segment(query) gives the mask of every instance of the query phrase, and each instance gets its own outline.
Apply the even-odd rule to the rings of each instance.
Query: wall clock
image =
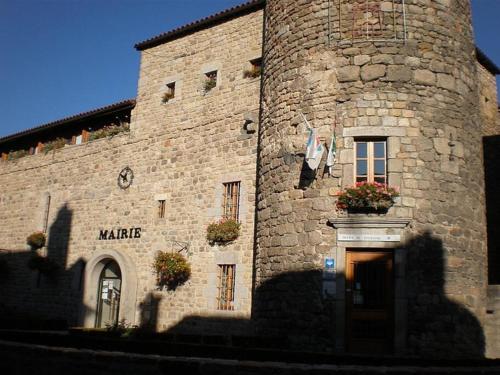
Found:
[[[134,176],[133,172],[131,168],[127,166],[121,170],[118,176],[118,186],[122,189],[127,189],[132,184]]]

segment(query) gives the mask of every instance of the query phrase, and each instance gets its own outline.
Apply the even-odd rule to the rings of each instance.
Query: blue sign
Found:
[[[334,269],[335,265],[335,260],[332,258],[326,258],[325,261],[325,268],[328,269]]]

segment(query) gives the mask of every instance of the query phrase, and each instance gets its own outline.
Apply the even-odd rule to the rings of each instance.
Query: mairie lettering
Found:
[[[100,230],[99,235],[99,240],[115,240],[132,239],[136,239],[141,237],[141,228],[131,227],[133,228],[122,228],[106,230]]]

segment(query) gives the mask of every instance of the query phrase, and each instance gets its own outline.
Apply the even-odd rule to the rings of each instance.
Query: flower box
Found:
[[[33,249],[37,249],[41,248],[45,245],[46,241],[46,237],[45,233],[39,231],[33,233],[27,237],[27,244]]]
[[[209,242],[213,244],[216,243],[227,243],[236,240],[240,234],[240,230],[241,224],[237,221],[233,219],[222,219],[217,222],[209,224],[207,228],[207,235],[206,237]]]
[[[169,290],[175,290],[178,286],[183,284],[190,278],[191,272],[191,268],[185,257],[178,253],[163,252],[159,251],[156,255],[153,264],[153,268],[157,277],[157,285],[161,288],[165,287]]]
[[[396,188],[380,183],[359,182],[353,187],[347,188],[338,194],[338,199],[336,204],[339,209],[346,210],[353,213],[385,213],[394,203],[394,198],[398,197],[399,193]]]

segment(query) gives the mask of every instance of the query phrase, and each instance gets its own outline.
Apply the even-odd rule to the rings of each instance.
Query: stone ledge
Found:
[[[357,127],[347,128],[343,128],[343,137],[354,137],[373,136],[388,137],[393,136],[398,137],[402,137],[406,136],[406,128],[399,127],[371,126],[355,126]]]
[[[367,217],[361,216],[359,217],[337,218],[328,219],[328,223],[332,225],[335,228],[404,228],[410,223],[411,219],[409,218],[398,218],[376,217]]]

